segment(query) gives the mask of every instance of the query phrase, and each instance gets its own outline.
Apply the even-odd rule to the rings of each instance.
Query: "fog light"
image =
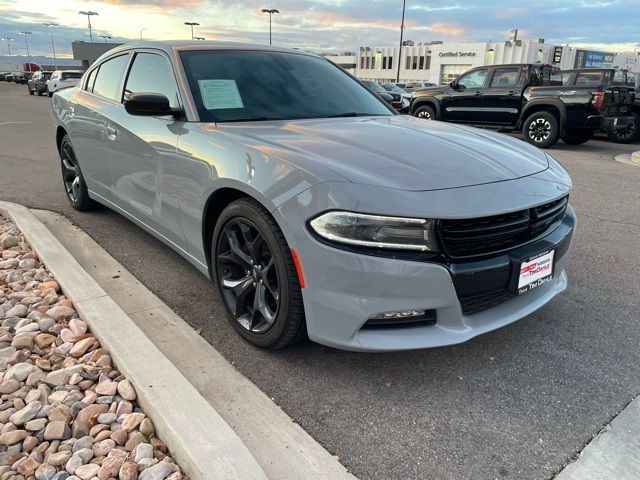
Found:
[[[410,318],[414,318],[419,317],[423,318],[425,315],[425,310],[407,310],[405,311],[396,311],[386,312],[370,317],[370,319],[375,320],[388,320]]]

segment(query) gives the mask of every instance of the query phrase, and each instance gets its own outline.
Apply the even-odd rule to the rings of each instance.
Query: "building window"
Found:
[[[370,68],[370,58],[368,55],[366,58],[365,68],[368,69]]]
[[[424,69],[425,60],[425,56],[420,56],[419,59],[419,69]]]
[[[415,70],[417,69],[418,65],[418,56],[413,56],[412,59],[412,69]]]
[[[363,55],[360,59],[360,68],[363,69],[364,69],[365,62],[365,58]]]
[[[406,65],[405,69],[410,69],[411,65],[411,56],[407,55],[406,60]]]
[[[383,57],[382,58],[382,69],[386,69],[387,67],[387,57],[385,56]]]
[[[426,59],[425,71],[426,70],[430,70],[431,56],[427,56]]]
[[[388,58],[388,69],[392,69],[393,67],[393,58],[394,57],[390,56]]]
[[[451,82],[457,78],[463,73],[472,68],[472,65],[441,65],[441,70],[440,79],[439,84],[447,84]]]
[[[374,69],[376,68],[376,58],[377,57],[373,56],[371,58],[371,68]]]

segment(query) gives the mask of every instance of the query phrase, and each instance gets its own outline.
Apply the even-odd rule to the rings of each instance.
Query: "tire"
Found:
[[[88,191],[74,151],[69,136],[65,135],[62,140],[60,146],[60,155],[63,184],[68,201],[74,209],[81,211],[89,211],[97,207],[97,203],[89,197]]]
[[[616,143],[620,143],[627,144],[639,138],[640,138],[640,116],[638,113],[634,113],[634,122],[628,127],[622,130],[618,129],[610,129],[607,131],[607,135],[610,140]]]
[[[50,97],[54,96],[53,95],[53,92],[47,91],[47,95]]]
[[[413,116],[420,118],[432,120],[436,120],[436,115],[435,111],[431,106],[425,105],[421,106],[414,111]]]
[[[555,115],[548,111],[539,111],[529,116],[523,124],[522,132],[527,142],[540,148],[548,148],[557,143],[559,136],[559,122]]]
[[[578,130],[576,131],[572,131],[561,137],[564,143],[572,145],[579,145],[585,143],[593,138],[593,130]]]
[[[43,95],[43,91],[39,89],[37,91],[37,95],[40,96],[42,96]]]
[[[215,282],[232,327],[247,341],[260,348],[275,349],[290,345],[306,338],[306,326],[301,289],[296,267],[284,236],[274,219],[262,205],[250,198],[242,198],[231,203],[223,210],[216,224],[213,235],[211,257]],[[254,308],[256,303],[260,304],[260,308]]]
[[[35,92],[29,87],[28,88],[29,94],[33,96]]]

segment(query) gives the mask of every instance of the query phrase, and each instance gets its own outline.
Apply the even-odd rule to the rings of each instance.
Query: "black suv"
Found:
[[[594,69],[588,69],[566,70],[562,71],[563,84],[569,86],[589,87],[595,90],[603,90],[611,86],[621,86],[635,89],[636,94],[634,103],[631,109],[631,113],[634,118],[634,122],[630,124],[625,128],[615,128],[611,127],[605,130],[610,139],[618,143],[629,143],[636,139],[640,139],[640,95],[638,92],[640,88],[640,75],[625,69],[603,68],[598,68]]]
[[[38,71],[33,73],[32,77],[27,81],[27,85],[30,96],[36,93],[40,96],[47,92],[47,86],[46,82],[51,76],[53,72],[45,71]]]
[[[448,85],[421,89],[412,95],[410,111],[414,116],[451,122],[464,123],[507,131],[522,130],[526,141],[541,148],[551,147],[561,138],[565,143],[578,144],[588,141],[598,129],[625,128],[634,121],[630,111],[635,97],[634,89],[621,86],[610,86],[602,89],[563,85],[560,70],[555,66],[536,64],[509,64],[478,67],[470,70]]]

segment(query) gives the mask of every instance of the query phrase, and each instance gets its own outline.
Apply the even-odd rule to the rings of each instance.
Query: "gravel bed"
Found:
[[[171,457],[162,441],[156,437],[153,423],[137,405],[135,388],[116,368],[108,351],[102,347],[78,315],[71,301],[61,293],[60,287],[25,241],[23,235],[10,220],[0,217],[0,480],[97,480],[188,480]]]

